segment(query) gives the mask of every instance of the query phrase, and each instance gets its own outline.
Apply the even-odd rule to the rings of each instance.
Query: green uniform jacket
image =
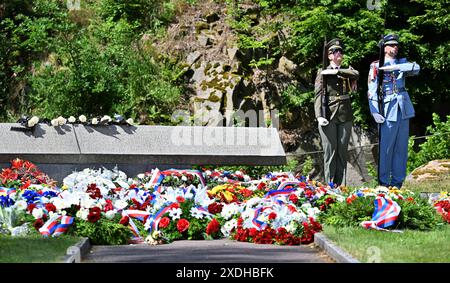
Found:
[[[347,69],[339,69],[337,75],[326,75],[327,91],[328,100],[327,107],[327,116],[323,117],[330,121],[337,118],[339,122],[353,121],[353,114],[351,106],[351,101],[349,98],[352,82],[357,80],[359,76],[359,72],[350,67]],[[315,100],[314,104],[315,112],[315,117],[322,117],[321,111],[322,99],[321,101],[322,89],[322,77],[321,73],[322,69],[319,69],[315,81]],[[326,69],[332,69],[331,64]]]

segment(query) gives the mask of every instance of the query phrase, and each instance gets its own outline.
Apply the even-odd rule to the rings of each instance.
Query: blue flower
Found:
[[[6,208],[4,207],[8,207],[14,205],[14,200],[12,199],[8,196],[0,196],[0,206]]]

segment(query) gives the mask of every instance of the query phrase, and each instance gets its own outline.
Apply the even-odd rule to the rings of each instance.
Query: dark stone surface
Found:
[[[20,127],[20,124],[0,124],[0,164],[3,168],[9,166],[9,161],[16,158],[26,159],[38,165],[40,169],[59,181],[73,171],[80,170],[88,167],[93,168],[105,167],[111,169],[116,165],[130,177],[157,167],[161,169],[176,168],[188,168],[194,165],[278,165],[286,163],[286,157],[280,141],[276,128],[213,127],[167,126],[141,126],[115,125],[105,126],[65,125],[61,127],[56,127],[40,124],[32,131],[23,132],[10,130],[11,127]]]

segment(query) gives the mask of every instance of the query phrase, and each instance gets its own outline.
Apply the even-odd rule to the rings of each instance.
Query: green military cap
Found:
[[[328,54],[334,53],[332,52],[335,50],[341,49],[339,50],[343,51],[344,47],[342,40],[338,38],[335,38],[331,40],[326,44],[326,49],[328,50]]]

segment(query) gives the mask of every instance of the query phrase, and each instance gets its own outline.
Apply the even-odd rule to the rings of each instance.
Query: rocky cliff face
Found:
[[[177,18],[177,22],[169,27],[166,38],[155,43],[155,47],[161,52],[173,58],[178,58],[183,62],[184,74],[189,90],[189,109],[198,124],[210,126],[228,126],[232,125],[263,126],[270,124],[278,127],[283,146],[290,159],[299,160],[299,172],[307,156],[311,156],[314,161],[314,170],[310,172],[300,172],[321,180],[323,176],[323,155],[312,104],[308,107],[288,112],[279,122],[274,120],[274,111],[283,107],[282,94],[291,86],[303,92],[311,91],[312,87],[308,74],[304,74],[296,63],[281,54],[270,65],[260,69],[251,64],[252,59],[264,57],[264,50],[252,49],[241,49],[238,45],[238,36],[229,25],[230,16],[226,4],[208,0],[198,1],[196,5],[187,7]],[[350,157],[347,185],[359,185],[369,180],[366,163],[374,163],[375,148],[368,145],[374,142],[374,136],[355,128],[349,145]],[[258,5],[244,1],[239,7],[243,14],[249,15],[255,26],[264,21],[274,20],[261,17]],[[256,111],[258,119],[256,125],[238,119],[232,114],[237,112],[246,113]],[[270,40],[276,44],[281,44],[288,32],[280,34],[269,31],[260,40]]]

